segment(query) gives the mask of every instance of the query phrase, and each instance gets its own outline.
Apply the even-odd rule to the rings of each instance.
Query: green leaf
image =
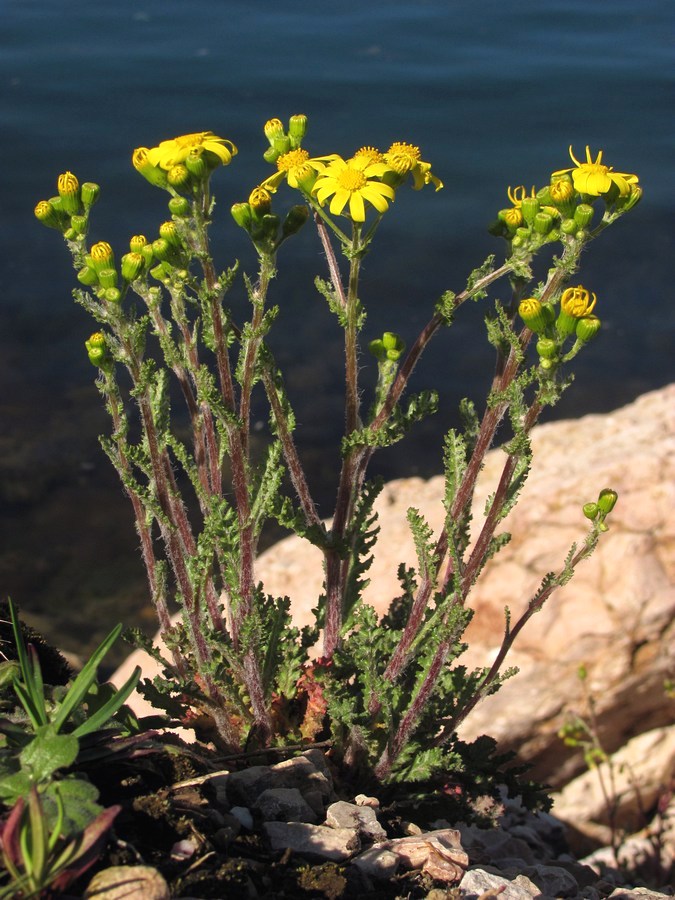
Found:
[[[22,767],[30,771],[33,779],[38,782],[49,780],[58,769],[70,767],[75,761],[80,746],[76,736],[72,734],[60,735],[52,723],[39,728],[34,739],[20,752],[20,759]]]

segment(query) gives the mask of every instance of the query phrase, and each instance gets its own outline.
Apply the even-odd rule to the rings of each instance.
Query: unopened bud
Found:
[[[92,287],[99,284],[98,276],[95,269],[89,266],[85,266],[77,272],[77,280],[83,285]]]
[[[199,147],[194,147],[185,159],[185,167],[188,171],[196,180],[201,181],[207,178],[210,172],[203,148]]]
[[[44,225],[58,230],[63,232],[64,219],[50,201],[42,200],[35,206],[34,213],[37,219]]]
[[[518,310],[520,317],[528,328],[535,333],[542,333],[552,321],[553,317],[551,308],[547,305],[543,304],[536,298],[527,298],[520,302]]]
[[[586,343],[593,339],[600,329],[601,325],[600,319],[594,315],[589,315],[577,320],[575,332],[577,339],[583,343]]]
[[[62,202],[62,208],[67,214],[71,215],[79,213],[80,209],[80,192],[78,179],[70,172],[66,172],[58,177],[57,182],[57,190]]]
[[[265,187],[258,186],[253,189],[248,200],[248,204],[251,210],[256,217],[260,217],[269,213],[271,209],[271,195]]]
[[[191,203],[184,197],[172,197],[168,205],[171,214],[179,218],[187,218],[191,212]]]
[[[120,304],[122,296],[121,292],[118,288],[114,287],[110,287],[104,290],[103,298],[110,304],[115,305]]]
[[[100,194],[100,187],[98,184],[90,182],[86,182],[81,185],[80,194],[82,203],[87,212],[97,201]]]
[[[137,279],[144,269],[145,261],[143,255],[139,252],[131,252],[122,256],[121,263],[121,274],[123,279],[128,282],[132,282]]]
[[[170,186],[177,190],[184,190],[190,187],[192,182],[190,173],[186,166],[181,164],[178,164],[170,169],[167,174],[167,181]]]
[[[553,360],[557,357],[559,348],[557,342],[548,338],[541,338],[537,341],[536,348],[537,352],[541,359]]]
[[[575,219],[571,218],[566,218],[561,222],[560,229],[562,233],[568,235],[572,236],[576,234],[579,230],[579,226]]]
[[[592,502],[584,504],[583,509],[583,513],[585,517],[591,520],[595,519],[599,511],[599,507],[597,503]]]
[[[612,511],[618,499],[618,495],[617,492],[611,489],[603,489],[600,493],[597,501],[597,505],[601,512],[607,515]]]
[[[101,241],[94,244],[90,250],[90,256],[94,268],[99,272],[103,269],[114,267],[114,256],[112,248],[109,243]]]
[[[273,145],[275,139],[285,136],[284,126],[280,119],[274,118],[267,121],[263,128],[265,136],[270,143],[270,145]]]
[[[102,369],[107,368],[112,361],[106,343],[105,337],[102,333],[98,332],[91,335],[89,339],[85,341],[85,346],[90,362],[95,366]]]
[[[167,173],[158,166],[153,165],[148,158],[148,149],[144,147],[136,149],[132,155],[132,163],[135,169],[150,183],[161,188],[166,188],[168,182]]]
[[[231,208],[231,214],[236,224],[248,231],[252,224],[253,218],[250,205],[247,203],[236,203]]]
[[[160,225],[159,230],[160,238],[164,239],[173,247],[178,248],[176,249],[182,248],[182,243],[175,224],[173,221],[166,221]]]
[[[579,204],[574,211],[574,219],[580,228],[587,228],[593,219],[594,211],[593,207],[589,204]]]
[[[103,288],[116,288],[118,278],[116,270],[113,268],[106,268],[98,270],[98,278],[99,282]]]
[[[382,337],[382,343],[383,347],[386,352],[386,358],[391,361],[398,361],[405,351],[406,345],[397,333],[385,332]]]
[[[85,235],[88,229],[88,217],[81,215],[73,215],[71,218],[71,228],[77,236],[81,236]]]
[[[533,226],[534,231],[542,235],[547,235],[552,231],[554,223],[553,217],[549,214],[544,212],[540,212],[534,217]]]
[[[282,229],[282,234],[284,238],[294,234],[298,232],[308,219],[310,214],[309,209],[305,204],[292,206],[288,212],[283,222]]]
[[[292,144],[294,148],[298,148],[300,145],[306,133],[307,125],[307,117],[301,114],[290,116],[288,134],[291,139]]]
[[[535,197],[524,197],[521,203],[520,209],[524,220],[527,224],[532,224],[536,215],[540,210],[540,201]]]

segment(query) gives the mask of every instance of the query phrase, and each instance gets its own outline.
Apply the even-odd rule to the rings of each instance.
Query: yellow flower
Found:
[[[633,174],[614,172],[612,168],[602,164],[602,157],[603,151],[599,151],[595,162],[592,158],[589,146],[586,145],[586,162],[581,163],[575,158],[571,145],[569,149],[570,156],[576,167],[558,171],[553,173],[552,178],[571,173],[574,187],[579,193],[597,197],[602,196],[610,192],[615,185],[618,190],[620,196],[624,197],[631,193],[631,186],[637,184],[639,178]]]
[[[369,203],[381,214],[387,210],[390,202],[396,195],[392,187],[376,179],[390,171],[389,166],[385,163],[371,161],[363,155],[346,161],[339,156],[335,156],[318,177],[312,191],[321,206],[331,195],[330,212],[334,215],[343,214],[344,207],[349,203],[349,212],[344,214],[350,216],[354,222],[365,222],[365,200]]]
[[[533,185],[529,197],[526,192],[524,185],[520,185],[513,189],[509,186],[507,190],[507,195],[514,208],[519,209],[521,208],[523,200],[525,199],[536,198],[535,188]]]
[[[365,158],[370,162],[375,163],[381,163],[386,162],[384,155],[380,151],[373,147],[369,146],[364,146],[355,152],[352,158],[354,159]]]
[[[290,186],[297,189],[306,189],[309,182],[320,172],[325,168],[326,161],[335,158],[334,155],[313,159],[306,150],[298,148],[284,153],[276,159],[277,172],[264,181],[261,186],[269,191],[275,191],[281,182],[286,178]]]
[[[411,172],[413,179],[413,188],[418,191],[426,184],[432,183],[437,191],[443,187],[443,183],[431,172],[431,163],[421,161],[421,152],[419,147],[403,142],[394,142],[384,156],[385,160],[391,169],[402,178]]]
[[[233,157],[237,152],[237,148],[231,141],[217,136],[212,131],[207,131],[180,136],[160,143],[158,147],[147,150],[147,161],[152,165],[167,171],[179,164],[183,164],[192,151],[201,149],[216,157],[215,164],[228,165]]]
[[[595,307],[597,298],[595,294],[592,294],[580,285],[574,288],[569,288],[564,291],[561,297],[561,309],[569,316],[580,319],[590,314]]]

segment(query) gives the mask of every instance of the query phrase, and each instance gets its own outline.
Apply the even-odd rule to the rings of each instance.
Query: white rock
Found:
[[[273,850],[292,850],[300,855],[336,861],[342,861],[347,859],[361,848],[357,833],[350,829],[336,829],[323,826],[292,822],[271,822],[262,825]]]

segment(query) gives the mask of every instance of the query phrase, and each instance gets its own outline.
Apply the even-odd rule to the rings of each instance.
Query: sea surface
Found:
[[[588,250],[578,279],[597,294],[603,332],[578,359],[575,383],[552,415],[561,417],[611,409],[675,379],[673,265],[675,254],[675,7],[672,0],[428,0],[327,4],[218,0],[126,0],[105,4],[73,0],[0,0],[0,91],[2,98],[2,156],[0,350],[0,595],[11,594],[33,621],[67,649],[82,652],[120,619],[153,628],[130,510],[96,438],[108,428],[82,344],[94,326],[69,296],[75,279],[59,235],[38,225],[31,211],[38,200],[54,195],[56,175],[66,170],[103,187],[94,215],[91,240],[108,240],[122,253],[130,234],[153,231],[166,216],[165,197],[136,174],[129,163],[132,150],[186,132],[211,130],[234,141],[240,151],[231,166],[216,173],[213,186],[217,201],[214,247],[221,267],[237,259],[251,273],[255,263],[244,234],[230,222],[228,208],[265,177],[263,122],[303,111],[310,117],[306,145],[314,155],[336,152],[346,155],[365,144],[386,148],[395,139],[416,143],[445,189],[402,192],[383,222],[363,272],[362,299],[368,311],[365,340],[392,329],[412,343],[444,289],[462,290],[467,274],[491,252],[501,256],[504,248],[485,228],[507,201],[507,186],[546,184],[551,172],[569,166],[568,146],[581,158],[587,145],[618,171],[639,174],[644,201]],[[326,263],[310,226],[282,252],[271,299],[282,308],[271,342],[285,373],[299,421],[298,440],[323,512],[330,513],[342,416],[340,334],[312,283]],[[382,455],[376,468],[387,477],[440,471],[440,436],[456,419],[457,403],[465,395],[480,403],[493,366],[482,323],[487,306],[465,308],[453,329],[437,337],[416,373],[412,388],[440,387],[441,410],[400,448]],[[363,355],[364,379],[372,379],[373,365]],[[245,314],[244,296],[233,294],[233,304]]]

